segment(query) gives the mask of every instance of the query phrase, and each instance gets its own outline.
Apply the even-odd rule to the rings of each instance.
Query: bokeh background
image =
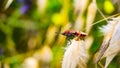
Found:
[[[88,35],[85,40],[86,44],[86,47],[90,55],[90,59],[88,63],[88,68],[94,68],[93,57],[94,53],[96,53],[96,52],[100,46],[103,40],[103,36],[100,30],[99,29],[101,26],[106,24],[106,20],[99,22],[99,23],[92,26],[91,25],[96,22],[105,18],[98,12],[98,8],[104,15],[104,16],[108,17],[118,13],[120,12],[120,0],[99,0],[95,1],[98,3],[95,3],[91,0],[0,0],[0,68],[61,68],[62,60],[63,55],[65,50],[67,40],[66,40],[64,35],[63,37],[60,33],[65,31],[66,30],[82,31],[88,34]],[[120,59],[119,55],[114,58],[114,60],[110,63],[109,68],[120,68]]]

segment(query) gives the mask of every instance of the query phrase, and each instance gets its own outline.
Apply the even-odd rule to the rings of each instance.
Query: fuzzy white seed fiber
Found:
[[[62,68],[77,68],[75,67],[80,68],[86,68],[87,67],[86,64],[88,60],[88,54],[85,48],[85,42],[82,40],[77,41],[73,39],[72,41],[71,39],[71,44],[67,47],[63,58],[62,64]]]

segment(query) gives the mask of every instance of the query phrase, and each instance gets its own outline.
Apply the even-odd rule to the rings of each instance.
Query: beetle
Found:
[[[87,34],[83,32],[74,31],[68,30],[67,30],[62,33],[61,34],[67,37],[65,38],[69,41],[74,38],[77,37],[79,39],[84,39],[85,36],[87,36]]]

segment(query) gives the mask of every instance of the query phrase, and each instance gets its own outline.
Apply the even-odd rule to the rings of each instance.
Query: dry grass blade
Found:
[[[92,24],[96,15],[97,10],[96,6],[94,2],[92,2],[88,7],[87,17],[86,26],[86,33],[89,33],[91,29],[90,25]],[[92,10],[91,11],[91,9],[92,9]]]
[[[75,10],[74,11],[75,15],[77,15],[77,17],[74,25],[74,29],[77,30],[82,30],[85,24],[85,20],[83,14],[84,16],[85,11],[87,8],[87,6],[89,2],[89,0],[74,0],[74,6]]]
[[[4,8],[6,11],[7,7],[8,9],[11,4],[12,4],[13,0],[7,0],[7,2]]]
[[[74,6],[75,10],[74,11],[75,15],[79,14],[83,14],[85,11],[89,2],[89,0],[74,0]]]
[[[97,9],[98,11],[106,21],[107,22],[108,22],[107,18],[106,18],[99,8],[97,7]],[[96,5],[97,6],[97,4],[96,0],[93,0],[93,1]]]
[[[118,21],[112,20],[114,21],[109,21],[109,22],[105,27],[104,25],[102,29],[101,27],[101,30],[104,34],[104,40],[98,52],[95,62],[97,64],[103,56],[104,55],[106,55],[109,51],[106,53],[107,49],[109,49],[113,40],[114,35],[116,28],[116,24],[117,26]],[[111,52],[111,51],[110,50],[110,52]],[[106,61],[107,61],[107,60],[106,59]]]
[[[98,55],[95,62],[97,65],[98,63],[101,59],[101,58],[104,54],[109,45],[110,41],[111,40],[107,41],[103,42],[103,43],[100,48],[99,51]]]
[[[107,57],[106,58],[105,68],[107,68],[109,64],[112,60],[120,51],[120,27],[119,29],[120,25],[120,20],[118,20],[118,22],[114,30],[113,35],[111,39],[110,44],[103,57]]]

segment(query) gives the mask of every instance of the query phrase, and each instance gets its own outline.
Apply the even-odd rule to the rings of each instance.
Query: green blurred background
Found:
[[[91,57],[90,56],[90,60],[88,63],[88,68],[94,68],[93,60],[93,56],[101,44],[103,40],[103,36],[99,29],[102,25],[106,24],[106,21],[103,21],[90,27],[90,25],[102,19],[104,19],[101,15],[97,10],[95,6],[96,4],[91,1],[93,0],[0,0],[0,68],[61,68],[62,59],[65,49],[66,45],[66,41],[65,36],[60,35],[60,33],[66,31],[64,30],[69,30],[82,31],[87,33],[89,37],[86,37],[86,47],[88,50]],[[97,0],[97,5],[98,7],[101,11],[107,17],[111,16],[120,12],[119,8],[120,4],[119,6],[120,1],[118,0],[112,0],[114,1],[106,0]],[[120,59],[117,55],[111,63],[110,62],[109,68],[120,68]]]

